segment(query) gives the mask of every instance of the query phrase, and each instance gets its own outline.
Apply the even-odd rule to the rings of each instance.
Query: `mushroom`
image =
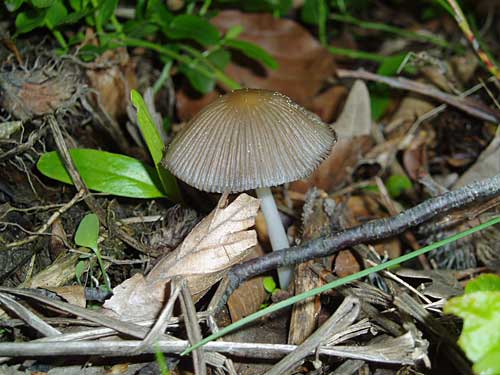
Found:
[[[315,115],[295,103],[288,97],[280,93],[261,89],[240,89],[221,96],[207,106],[191,119],[184,131],[175,138],[168,148],[162,164],[181,180],[205,192],[232,193],[255,189],[261,204],[273,250],[277,250],[289,247],[288,239],[282,224],[270,187],[300,179],[309,175],[328,155],[335,141],[334,132]],[[292,268],[280,268],[278,272],[281,287],[286,289],[293,275]]]

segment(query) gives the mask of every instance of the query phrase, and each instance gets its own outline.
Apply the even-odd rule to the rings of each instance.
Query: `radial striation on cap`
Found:
[[[179,179],[201,190],[209,192],[239,192],[257,188],[274,186],[303,178],[309,175],[329,153],[335,141],[335,136],[332,130],[315,115],[295,103],[285,95],[267,90],[253,89],[240,89],[220,97],[202,110],[187,124],[187,128],[173,140],[168,149],[162,163]]]

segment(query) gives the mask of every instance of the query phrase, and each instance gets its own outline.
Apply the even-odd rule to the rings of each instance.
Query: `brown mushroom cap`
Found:
[[[188,123],[185,131],[176,137],[170,145],[162,162],[175,176],[198,189],[209,192],[239,192],[257,188],[274,186],[303,178],[309,175],[329,153],[335,141],[334,132],[319,117],[299,106],[286,96],[277,92],[257,89],[240,89],[220,97],[202,110]]]

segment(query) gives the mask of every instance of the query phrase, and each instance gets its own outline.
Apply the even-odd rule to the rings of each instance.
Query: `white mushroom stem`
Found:
[[[265,218],[269,237],[273,251],[288,248],[289,244],[287,235],[285,231],[271,191],[268,187],[256,189],[257,196],[261,202],[261,208]],[[283,267],[278,269],[278,274],[280,286],[282,289],[286,289],[292,280],[293,274],[293,267]]]

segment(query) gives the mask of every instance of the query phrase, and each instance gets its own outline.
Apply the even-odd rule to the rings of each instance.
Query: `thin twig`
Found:
[[[86,190],[80,189],[70,201],[65,204],[52,214],[45,224],[40,227],[34,234],[24,239],[6,244],[1,248],[5,249],[9,249],[19,247],[33,241],[41,235],[45,233],[50,226],[63,214],[82,198]]]
[[[383,83],[394,88],[407,90],[421,94],[435,99],[441,102],[448,104],[482,120],[495,123],[500,122],[500,110],[491,108],[476,100],[448,94],[437,89],[433,86],[414,81],[401,77],[387,77],[372,73],[361,69],[356,71],[343,69],[338,69],[337,74],[339,78],[354,78]]]
[[[331,255],[341,250],[358,244],[365,243],[392,237],[433,218],[457,208],[461,208],[469,204],[494,197],[500,194],[500,173],[499,175],[475,182],[458,189],[428,200],[395,216],[374,220],[339,232],[329,236],[323,236],[300,245],[281,250],[275,251],[259,258],[254,258],[234,266],[228,273],[213,299],[218,302],[217,306],[211,305],[212,313],[222,307],[232,293],[243,281],[267,271],[280,267],[300,263],[312,259]]]

